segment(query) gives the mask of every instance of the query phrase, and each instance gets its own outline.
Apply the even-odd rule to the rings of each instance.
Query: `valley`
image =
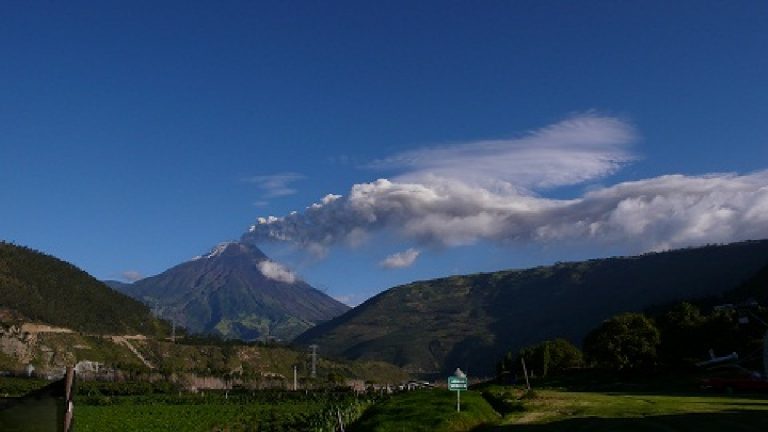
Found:
[[[228,280],[237,279],[251,300],[300,313],[302,307],[268,300],[281,296],[319,307],[315,300],[301,298],[313,290],[290,291],[297,281],[267,282],[258,265],[268,259],[243,244],[231,243],[216,248],[207,258],[198,258],[144,283],[121,286],[148,304],[136,303],[67,263],[23,247],[1,244],[0,278],[15,289],[0,291],[0,368],[1,422],[18,421],[19,401],[62,376],[67,367],[76,366],[79,430],[118,430],[125,425],[145,431],[163,430],[169,423],[182,430],[214,431],[253,427],[292,430],[331,430],[345,423],[351,431],[429,430],[440,431],[562,430],[577,426],[597,430],[630,427],[640,417],[660,426],[661,430],[687,430],[688,424],[730,424],[726,406],[745,412],[739,428],[757,428],[767,407],[759,396],[756,404],[698,394],[703,371],[694,367],[709,348],[745,351],[756,348],[764,329],[760,325],[738,326],[740,307],[757,317],[766,315],[764,287],[768,280],[768,241],[752,241],[657,253],[422,281],[390,289],[328,321],[306,322],[310,328],[288,344],[274,337],[279,314],[257,306],[269,323],[258,341],[244,341],[222,333],[214,326],[197,332],[179,325],[199,318],[178,316],[200,309],[179,307],[170,315],[161,315],[149,292],[179,300],[202,295],[182,291],[171,283],[189,284],[195,292],[228,295]],[[67,296],[62,280],[90,288],[88,310],[99,310],[101,298],[125,302],[131,308],[114,310],[111,322],[75,319],[76,310],[44,308],[46,301],[18,301],[44,291],[54,301]],[[472,389],[463,395],[464,412],[451,414],[455,392],[445,391],[445,376],[458,366],[470,373]],[[626,350],[636,350],[628,362],[617,362],[599,334],[610,330],[612,322],[649,328],[611,336]],[[667,369],[678,371],[672,389],[648,387]],[[650,350],[632,344],[643,333]],[[533,383],[533,392],[520,386],[523,375]],[[744,365],[759,369],[757,358],[745,358]],[[230,301],[233,307],[251,308],[249,301]],[[728,301],[733,306],[726,311],[712,307]],[[178,303],[166,299],[165,313]],[[634,390],[602,390],[605,385]],[[53,292],[43,284],[61,287]]]

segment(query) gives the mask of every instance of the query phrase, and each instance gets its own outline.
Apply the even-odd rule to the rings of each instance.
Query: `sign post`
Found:
[[[457,397],[457,412],[460,412],[460,393],[462,390],[466,391],[468,387],[467,384],[467,378],[465,374],[458,368],[453,376],[448,377],[448,389],[452,391],[456,391]]]

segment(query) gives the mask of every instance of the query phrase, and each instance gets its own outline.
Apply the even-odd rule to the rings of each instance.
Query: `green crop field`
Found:
[[[113,406],[86,406],[78,407],[76,422],[78,431],[104,432],[133,430],[138,431],[206,431],[233,430],[307,430],[313,426],[313,416],[322,415],[321,408],[312,404],[270,405],[231,405],[217,404],[195,405],[140,405],[124,404]]]
[[[424,390],[400,393],[390,396],[356,395],[352,392],[326,390],[294,392],[282,390],[236,390],[228,394],[212,391],[196,394],[166,391],[165,387],[104,383],[81,386],[76,399],[75,418],[76,430],[83,432],[140,431],[146,432],[303,431],[336,431],[340,416],[347,432],[473,432],[646,431],[655,432],[768,431],[768,395],[748,395],[660,393],[581,392],[546,389],[525,393],[517,387],[489,386],[461,393],[461,412],[456,412],[456,393],[443,389]],[[31,418],[51,423],[42,416],[21,411],[18,421],[11,419],[0,425],[0,429],[26,431]],[[35,383],[4,380],[6,390],[18,391]],[[53,415],[56,407],[38,407]]]
[[[104,432],[133,430],[146,432],[243,431],[332,431],[338,424],[338,416],[346,424],[357,418],[373,401],[364,397],[356,397],[350,393],[335,394],[331,393],[275,392],[233,395],[226,397],[222,394],[170,396],[166,395],[140,396],[125,396],[106,398],[90,398],[77,405],[76,424],[78,432]]]
[[[50,384],[49,381],[42,379],[33,379],[17,377],[0,377],[0,398],[15,397],[22,396],[26,394]]]

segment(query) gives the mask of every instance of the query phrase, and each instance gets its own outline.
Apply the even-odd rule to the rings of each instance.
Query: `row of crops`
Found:
[[[120,396],[99,394],[79,395],[77,399],[75,420],[77,432],[102,432],[136,430],[148,432],[161,431],[183,432],[188,431],[337,431],[340,420],[346,426],[361,416],[364,410],[377,401],[380,396],[372,395],[358,395],[349,391],[329,391],[297,392],[277,391],[208,392],[199,394],[151,394]]]

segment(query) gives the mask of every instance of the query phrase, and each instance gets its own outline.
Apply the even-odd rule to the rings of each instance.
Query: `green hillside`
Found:
[[[652,305],[720,295],[739,286],[763,269],[768,262],[768,241],[753,241],[721,246],[711,246],[627,257],[558,264],[530,269],[452,277],[414,283],[390,289],[340,317],[309,330],[296,340],[301,344],[317,343],[328,353],[354,359],[373,359],[391,362],[415,372],[425,373],[452,370],[458,367],[478,375],[493,373],[493,364],[504,352],[556,337],[563,337],[579,345],[586,333],[606,318],[624,311],[640,311]]]
[[[54,257],[21,246],[0,242],[0,309],[10,309],[32,321],[70,328],[77,331],[102,334],[126,334],[139,333],[152,335],[167,332],[167,325],[154,318],[147,307],[141,303],[111,289],[85,272],[70,264]]]

